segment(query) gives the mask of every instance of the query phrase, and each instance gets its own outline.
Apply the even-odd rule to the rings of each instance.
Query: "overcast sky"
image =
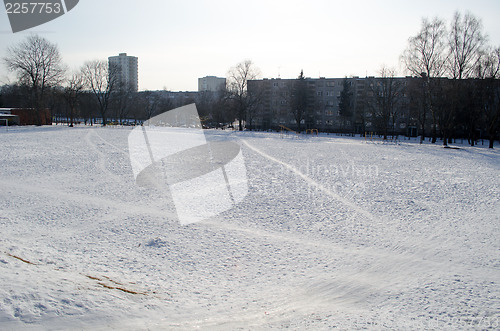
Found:
[[[0,12],[0,57],[5,56],[5,48],[19,42],[31,33],[36,33],[57,44],[65,62],[72,68],[79,68],[86,60],[101,59],[124,52],[139,58],[139,90],[167,89],[175,91],[197,89],[197,78],[209,75],[225,77],[229,68],[246,59],[252,60],[265,77],[296,78],[302,69],[307,77],[334,77],[376,75],[383,64],[396,68],[400,74],[404,74],[399,63],[399,56],[406,46],[408,38],[419,31],[422,18],[438,16],[449,22],[455,11],[469,11],[481,19],[491,45],[500,46],[500,0],[494,0],[409,0],[361,1],[313,0],[303,1],[283,0],[220,1],[168,0],[80,0],[79,4],[64,16],[36,28],[15,34],[11,32],[5,8]],[[0,67],[0,83],[8,83],[11,79],[2,63]]]

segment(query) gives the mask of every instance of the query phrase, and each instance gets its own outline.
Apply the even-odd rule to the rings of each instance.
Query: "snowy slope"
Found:
[[[498,329],[500,325],[500,175],[500,152],[463,146],[458,150],[431,145],[366,143],[360,139],[325,136],[298,139],[269,133],[206,131],[208,141],[236,141],[243,148],[250,191],[239,207],[204,221],[181,227],[176,220],[175,207],[163,191],[136,187],[128,157],[127,128],[18,127],[0,133],[0,313],[0,329],[262,329],[289,327],[293,329],[458,329]]]

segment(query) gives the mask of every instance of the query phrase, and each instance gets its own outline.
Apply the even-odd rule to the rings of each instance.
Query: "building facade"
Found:
[[[121,53],[117,56],[112,56],[108,58],[109,67],[116,67],[118,79],[122,88],[128,89],[133,92],[138,92],[138,58],[133,56],[128,56],[127,53]]]
[[[8,120],[8,125],[52,125],[52,120],[51,111],[47,108],[41,109],[37,111],[33,108],[0,108],[0,119],[4,119]]]
[[[224,89],[226,85],[226,78],[222,78],[213,76],[206,76],[198,79],[198,92],[207,92],[205,91],[214,92],[218,92]]]
[[[352,132],[360,134],[367,132],[376,132],[380,134],[395,134],[416,135],[417,120],[412,115],[406,86],[414,79],[410,77],[393,77],[387,78],[373,77],[353,78],[306,78],[304,83],[306,87],[310,106],[301,121],[301,129],[317,129],[324,132]],[[297,79],[279,79],[272,79],[252,80],[248,82],[248,92],[258,96],[259,100],[257,107],[247,117],[247,126],[251,123],[252,128],[260,130],[275,130],[283,126],[296,130],[298,126],[292,107],[294,90]],[[348,95],[343,101],[349,104],[341,109],[342,94],[345,88]]]

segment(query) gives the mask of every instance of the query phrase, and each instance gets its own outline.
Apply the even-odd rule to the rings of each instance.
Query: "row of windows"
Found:
[[[328,116],[341,116],[340,111],[341,110],[337,110],[327,109],[325,110],[318,110],[316,111],[316,115],[323,116],[321,115]],[[273,114],[286,115],[290,112],[288,108],[280,108],[272,111]],[[406,112],[402,112],[397,115],[397,117],[401,119],[404,119],[408,116],[404,113]],[[372,115],[373,116],[371,112],[367,112],[364,114],[365,118],[372,118]],[[270,111],[269,109],[266,111]]]
[[[326,91],[325,94],[326,97],[340,97],[341,95],[341,91],[337,91],[336,93],[333,91]],[[280,97],[288,97],[290,96],[290,92],[286,91],[284,91],[279,93]],[[374,91],[367,91],[365,96],[371,97],[375,96]],[[363,97],[363,91],[358,91],[356,95],[356,96],[360,98]],[[323,95],[323,91],[317,91],[315,96],[322,97]],[[407,99],[407,93],[403,91],[402,96]],[[274,91],[272,96],[278,96],[278,93],[278,92]],[[383,93],[381,91],[378,93],[380,97]]]
[[[341,93],[341,91],[339,91],[336,93],[333,91],[326,91],[325,95],[328,97],[328,96],[333,97],[335,96],[340,97]],[[323,91],[317,91],[317,96],[323,96]]]
[[[279,82],[275,81],[274,83],[273,81],[273,87],[284,87],[286,86],[286,82],[285,81]],[[313,84],[318,87],[324,87],[325,85],[321,83],[312,81],[308,81],[308,83],[312,85]],[[336,85],[334,81],[329,81],[325,83],[327,87],[335,87]]]
[[[337,115],[335,116],[340,116],[340,111],[338,110],[334,111],[336,110],[326,109],[328,110],[317,110],[316,113],[318,115],[332,116]],[[273,110],[274,115],[275,114],[279,113],[281,115],[285,115],[289,113],[289,109],[287,108],[281,108]],[[266,110],[269,111],[271,110]]]
[[[274,100],[272,103],[273,106],[284,105],[288,105],[289,103],[289,101],[287,100]],[[337,106],[335,105],[338,103],[334,102],[336,101],[330,100],[326,102],[326,106],[331,107]],[[317,102],[317,104],[322,105],[323,103],[321,100]]]
[[[330,126],[332,126],[336,124],[340,124],[339,123],[333,120],[326,120],[325,123],[325,125]],[[316,124],[318,125],[322,125],[323,124],[322,120],[316,120]],[[350,121],[346,121],[345,123],[346,125],[350,125]]]
[[[338,125],[343,124],[338,121],[330,120],[326,120],[324,123],[327,127],[328,126]],[[407,126],[407,124],[405,123],[400,123],[399,126],[400,129],[405,129]],[[316,120],[316,125],[321,126],[323,125],[323,122],[322,120]],[[349,126],[351,125],[351,121],[347,120],[343,123],[345,126]],[[372,127],[373,123],[368,121],[365,124],[366,127]],[[284,119],[281,123],[285,123]],[[295,121],[291,121],[294,123],[295,123]]]
[[[288,91],[279,92],[279,94],[277,91],[273,91],[272,94],[274,96],[278,96],[278,94],[282,97],[287,97],[291,95],[292,94]],[[326,91],[325,94],[325,96],[330,97],[336,97],[334,96],[340,97],[341,93],[341,91],[337,91],[337,93],[336,93],[333,91]],[[317,96],[323,96],[323,91],[318,91],[316,92]]]
[[[316,119],[315,124],[319,127],[324,126],[322,125],[329,126],[341,126],[339,125],[350,126],[353,122],[349,120],[341,121],[342,120],[326,119],[327,120]],[[270,121],[274,124],[280,124],[285,125],[288,123],[291,125],[297,124],[296,123],[295,119],[286,117],[278,117],[280,118],[275,118]],[[400,129],[404,129],[408,126],[406,122],[402,122],[397,124]],[[366,121],[364,125],[368,128],[373,126],[373,123],[370,121]],[[301,122],[301,124],[305,124],[306,120],[304,118]]]

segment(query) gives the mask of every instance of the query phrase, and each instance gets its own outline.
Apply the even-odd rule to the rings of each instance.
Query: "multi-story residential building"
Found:
[[[192,91],[181,91],[177,92],[167,91],[157,91],[158,95],[165,100],[167,100],[171,105],[174,108],[180,107],[188,104],[195,103],[199,97],[199,93]]]
[[[138,58],[133,56],[127,56],[127,53],[121,53],[117,56],[112,56],[108,58],[109,67],[114,66],[117,71],[117,75],[120,83],[120,87],[123,88],[128,89],[133,92],[138,92]]]
[[[375,131],[383,135],[383,131],[390,133],[416,135],[417,120],[411,117],[408,97],[406,92],[407,86],[412,79],[411,77],[397,77],[389,78],[369,77],[363,78],[354,77],[350,78],[305,78],[305,85],[308,91],[310,106],[308,113],[302,118],[301,129],[316,129],[326,132],[348,132],[363,133],[367,131]],[[294,89],[297,79],[279,79],[271,79],[253,80],[248,82],[248,92],[259,96],[260,101],[256,109],[247,114],[247,126],[262,130],[277,129],[282,125],[296,130],[298,126],[291,107]],[[349,111],[342,113],[340,106],[341,95],[346,85],[350,90],[349,105]]]
[[[198,79],[198,92],[205,92],[207,91],[212,92],[218,92],[224,89],[226,84],[226,78],[222,78],[213,76],[206,76]]]

